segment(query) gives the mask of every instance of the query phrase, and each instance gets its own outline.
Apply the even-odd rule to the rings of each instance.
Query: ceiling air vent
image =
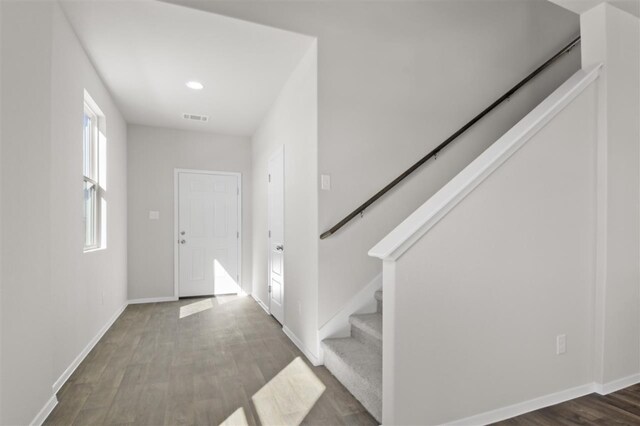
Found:
[[[183,116],[184,119],[195,121],[206,122],[208,121],[208,116],[191,114],[184,113]]]

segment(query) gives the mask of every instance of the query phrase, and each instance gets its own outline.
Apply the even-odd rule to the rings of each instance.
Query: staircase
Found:
[[[324,352],[324,362],[326,367],[362,404],[380,423],[382,416],[382,291],[378,291],[374,294],[377,301],[377,312],[368,314],[356,314],[351,316],[349,320],[351,325],[351,337],[326,339],[322,341]]]

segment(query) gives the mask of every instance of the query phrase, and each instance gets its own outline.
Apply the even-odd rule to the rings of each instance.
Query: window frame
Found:
[[[102,207],[104,194],[100,180],[101,172],[100,168],[101,160],[101,144],[105,142],[101,137],[101,133],[104,133],[104,116],[85,90],[82,137],[83,141],[82,171],[83,175],[83,218],[84,238],[83,249],[85,253],[105,248],[104,243],[106,239],[102,234],[103,226]],[[88,201],[86,191],[90,191],[91,213],[90,221],[87,215],[87,205]],[[87,117],[90,121],[89,132],[87,130]],[[87,132],[89,138],[87,143]],[[90,244],[86,244],[89,239]],[[89,228],[89,220],[91,224]]]

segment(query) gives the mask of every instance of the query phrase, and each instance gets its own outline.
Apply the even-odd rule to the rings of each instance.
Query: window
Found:
[[[104,117],[95,103],[85,91],[85,97],[83,121],[83,179],[84,201],[84,250],[89,251],[105,247],[106,239],[104,224],[106,220],[106,204],[103,199],[105,179],[105,170],[101,167],[104,163],[104,145],[105,141],[104,134]]]

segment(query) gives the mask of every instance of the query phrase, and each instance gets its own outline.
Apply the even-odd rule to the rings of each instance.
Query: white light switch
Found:
[[[149,211],[149,219],[152,220],[158,220],[160,216],[159,211]]]
[[[330,190],[331,188],[331,182],[330,175],[321,175],[321,189],[324,190]]]

